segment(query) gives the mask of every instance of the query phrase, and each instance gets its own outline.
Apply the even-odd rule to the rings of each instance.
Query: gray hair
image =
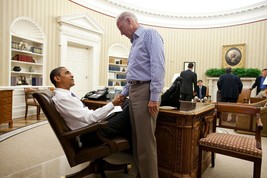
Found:
[[[124,11],[126,12],[122,12],[122,13],[118,15],[117,19],[117,23],[119,21],[123,21],[128,17],[129,17],[133,20],[136,20],[137,22],[137,17],[135,16],[136,15],[130,12]]]

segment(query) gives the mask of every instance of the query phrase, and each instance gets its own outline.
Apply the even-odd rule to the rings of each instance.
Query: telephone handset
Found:
[[[86,94],[83,98],[83,99],[87,99],[100,100],[106,100],[106,96],[108,93],[108,88],[106,87],[102,89],[98,89],[97,91],[91,91]]]

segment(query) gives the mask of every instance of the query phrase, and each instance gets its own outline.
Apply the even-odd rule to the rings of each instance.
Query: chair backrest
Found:
[[[209,94],[209,88],[210,87],[206,86],[206,97],[207,97],[211,96]]]
[[[53,95],[54,95],[51,91],[47,89],[48,90],[44,90],[37,92],[33,93],[34,98],[36,98],[40,105],[50,124],[62,147],[70,164],[71,165],[75,165],[75,161],[73,160],[78,147],[76,140],[74,139],[71,140],[62,138],[62,136],[61,135],[65,133],[70,131],[64,120],[60,115],[56,109],[54,104],[52,100]]]
[[[241,93],[239,94],[238,101],[236,102],[243,103],[248,103],[250,98],[251,93],[251,89],[249,88],[243,88]]]
[[[38,88],[24,88],[25,100],[26,104],[30,102],[32,104],[40,105],[38,103],[38,101],[37,103],[33,96],[33,93],[39,90]]]
[[[247,105],[243,105],[234,103],[223,103],[218,102],[220,103],[216,103],[217,115],[217,117],[219,120],[218,126],[221,127],[227,128],[231,128],[237,130],[255,132],[253,124],[255,124],[256,123],[252,121],[255,119],[259,119],[260,117],[260,107],[251,106]],[[247,122],[246,127],[242,127],[242,124],[239,123],[243,121],[243,122]],[[239,124],[236,124],[238,120]]]

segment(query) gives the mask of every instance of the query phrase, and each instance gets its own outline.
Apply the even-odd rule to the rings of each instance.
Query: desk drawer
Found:
[[[0,98],[12,98],[12,90],[5,90],[1,91],[0,89]]]
[[[12,98],[0,98],[0,106],[10,104],[12,103]]]
[[[7,112],[12,112],[12,105],[8,104],[10,105],[1,105],[0,108],[0,113],[1,115],[6,113]],[[0,117],[1,117],[1,116],[0,115]]]

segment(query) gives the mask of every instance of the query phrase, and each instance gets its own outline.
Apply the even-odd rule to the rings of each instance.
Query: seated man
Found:
[[[207,87],[203,85],[203,81],[202,80],[198,80],[197,85],[196,91],[197,91],[194,97],[194,100],[197,101],[205,102],[207,99],[206,95]]]
[[[104,106],[100,108],[95,110],[91,110],[83,104],[81,100],[75,96],[75,94],[71,92],[70,88],[75,85],[74,81],[74,77],[68,69],[64,67],[59,67],[52,70],[50,74],[50,81],[55,85],[54,95],[52,99],[55,104],[57,110],[65,121],[69,128],[72,130],[78,129],[99,121],[107,117],[111,110],[112,111],[114,107],[122,104],[119,97],[117,96],[110,102]],[[128,108],[126,104],[122,112],[118,113],[112,117],[108,121],[108,127],[101,130],[104,136],[109,138],[114,137],[119,135],[124,136],[130,140],[131,128]],[[93,136],[91,132],[89,135],[87,134],[81,136],[80,140],[82,144],[93,144],[87,142],[87,138],[96,137],[95,132]],[[97,144],[100,140],[96,140]]]

